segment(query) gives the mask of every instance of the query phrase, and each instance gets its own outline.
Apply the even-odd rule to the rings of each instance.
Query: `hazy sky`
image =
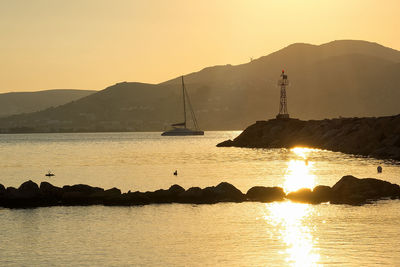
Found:
[[[295,42],[318,44],[340,39],[359,39],[371,41],[400,50],[400,0],[253,0],[83,0],[0,0],[0,92],[17,91],[28,91],[58,88],[101,89],[120,81],[134,81],[158,83],[179,75],[197,71],[208,66],[224,64],[238,64],[248,62],[250,57],[257,58],[275,51]]]

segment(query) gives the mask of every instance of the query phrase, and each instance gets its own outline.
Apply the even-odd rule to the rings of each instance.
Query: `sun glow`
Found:
[[[283,187],[286,192],[290,192],[295,191],[302,188],[309,188],[311,189],[316,186],[316,176],[311,173],[314,167],[314,162],[308,160],[309,154],[315,149],[297,147],[290,150],[295,153],[295,159],[293,159],[288,162],[288,166],[285,172],[284,178],[285,178],[284,182]]]

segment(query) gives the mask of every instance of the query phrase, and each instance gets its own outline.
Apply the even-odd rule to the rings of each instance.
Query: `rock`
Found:
[[[121,195],[121,190],[117,188],[114,187],[114,188],[109,189],[104,191],[104,195],[107,196],[117,196]]]
[[[185,192],[185,189],[179,185],[175,184],[171,186],[168,190],[170,193],[171,194],[175,196],[177,196],[182,193]]]
[[[161,189],[160,189],[153,192],[147,192],[143,193],[145,198],[151,203],[167,203],[178,202],[179,196],[181,193],[186,192],[184,188],[176,184],[172,186],[167,190]]]
[[[25,182],[17,189],[13,187],[8,187],[5,191],[0,202],[2,206],[7,207],[13,208],[28,207],[35,207],[41,205],[40,200],[40,194],[39,189],[37,184],[30,180]]]
[[[121,190],[117,188],[113,187],[115,188],[107,189],[109,190],[100,191],[93,193],[88,196],[89,200],[90,203],[95,204],[103,204],[106,202],[110,202],[117,201],[118,199],[121,195]]]
[[[366,203],[369,200],[376,200],[382,198],[389,198],[396,197],[400,196],[400,188],[398,185],[389,183],[389,182],[376,179],[372,178],[368,178],[360,179],[349,175],[341,178],[332,188],[332,203],[337,204],[352,204],[357,205]]]
[[[231,184],[226,182],[222,182],[216,186],[215,189],[216,191],[221,193],[229,197],[240,199],[242,199],[243,195],[243,194],[241,191]]]
[[[95,197],[91,196],[95,194],[104,192],[104,189],[97,187],[93,187],[88,185],[82,184],[79,184],[70,186],[69,185],[63,186],[61,200],[63,204],[68,205],[83,205],[96,204],[100,204],[104,201],[100,201]]]
[[[87,194],[91,194],[104,191],[104,189],[97,187],[92,187],[88,185],[82,184],[75,184],[77,185],[68,186],[70,185],[63,186],[62,190],[63,190],[64,193],[69,192],[79,192]]]
[[[187,190],[179,194],[178,198],[180,203],[191,203],[198,204],[202,202],[203,192],[203,190],[199,187],[192,187]]]
[[[144,193],[145,197],[149,200],[150,203],[172,203],[174,198],[172,193],[168,190],[167,190],[160,189],[153,192],[146,192]]]
[[[122,194],[118,188],[104,189],[81,184],[72,186],[56,187],[47,182],[41,182],[40,187],[32,181],[27,181],[17,189],[13,187],[4,188],[0,183],[0,206],[12,208],[22,208],[57,205],[117,205],[122,206],[143,205],[157,203],[178,203],[209,204],[221,202],[228,202],[259,201],[263,202],[280,201],[286,196],[281,187],[266,187],[258,186],[250,188],[245,195],[230,183],[222,182],[216,186],[203,188],[193,187],[186,190],[178,185],[173,185],[167,190],[160,189],[153,192],[130,192]],[[372,178],[359,179],[352,176],[344,176],[331,188],[327,186],[317,186],[312,190],[305,188],[289,193],[286,198],[296,202],[313,203],[319,203],[329,201],[333,204],[349,204],[358,205],[367,203],[371,200],[383,198],[400,198],[400,187],[395,184]]]
[[[6,190],[4,197],[6,199],[17,199],[19,196],[18,190],[16,188],[12,187],[7,187]]]
[[[90,199],[89,195],[83,192],[75,191],[66,191],[68,192],[64,192],[61,198],[61,201],[63,205],[85,205],[94,204],[96,203],[91,203],[91,199]]]
[[[19,198],[29,199],[38,198],[40,194],[40,192],[39,188],[37,184],[30,180],[26,182],[22,183],[18,189],[18,192]]]
[[[377,158],[400,159],[400,145],[399,128],[400,115],[375,118],[348,118],[302,121],[295,119],[282,120],[272,119],[268,121],[261,121],[249,126],[238,136],[233,140],[227,140],[218,144],[217,147],[229,147],[233,146],[238,147],[263,148],[286,148],[298,145],[302,145],[346,153],[368,156],[372,156]]]
[[[311,189],[307,188],[303,188],[296,191],[292,192],[291,192],[288,194],[287,194],[286,198],[290,200],[295,202],[306,203],[313,203],[313,195]]]
[[[256,186],[249,189],[246,194],[246,198],[251,201],[268,202],[277,201],[281,201],[284,199],[285,195],[284,191],[282,188],[278,187],[270,187]]]
[[[0,184],[0,207],[5,205],[4,200],[4,196],[5,198],[6,192],[7,192],[5,187],[3,186],[5,185]]]
[[[41,182],[40,185],[40,192],[42,196],[42,197],[50,199],[60,200],[62,196],[63,192],[62,188],[58,187],[55,186],[47,182]]]
[[[318,203],[327,202],[331,201],[332,197],[332,188],[328,186],[322,185],[318,185],[320,186],[316,186],[313,190],[313,203]]]
[[[0,184],[0,197],[4,195],[6,192],[6,187],[5,189],[4,185]]]
[[[233,146],[234,142],[231,140],[227,140],[225,141],[224,141],[220,143],[217,144],[217,147],[229,147]]]
[[[226,182],[222,182],[215,187],[207,187],[202,190],[202,199],[204,203],[208,203],[227,202],[241,202],[245,200],[245,196],[242,192],[232,185]]]
[[[291,192],[285,197],[288,199],[295,202],[314,204],[318,204],[323,202],[327,202],[331,201],[332,197],[332,190],[329,186],[319,185],[312,190],[308,188],[303,188],[293,192]]]
[[[122,195],[124,203],[128,204],[129,205],[144,205],[148,204],[155,203],[149,196],[149,194],[136,191],[137,192],[127,193]]]

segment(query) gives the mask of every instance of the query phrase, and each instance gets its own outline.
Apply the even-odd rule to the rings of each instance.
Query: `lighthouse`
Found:
[[[282,70],[282,72],[278,81],[278,85],[280,88],[280,99],[279,112],[277,116],[275,117],[278,119],[288,119],[289,117],[289,115],[287,109],[287,105],[286,88],[289,84],[289,81],[287,76],[284,72],[284,70]]]

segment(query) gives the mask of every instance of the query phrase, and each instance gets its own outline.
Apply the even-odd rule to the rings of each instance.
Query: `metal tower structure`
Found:
[[[277,116],[275,117],[278,119],[288,119],[289,117],[289,115],[287,109],[287,105],[286,88],[289,84],[289,79],[288,81],[287,76],[284,72],[284,70],[282,70],[282,72],[278,81],[278,86],[280,86],[280,101],[279,112]]]

